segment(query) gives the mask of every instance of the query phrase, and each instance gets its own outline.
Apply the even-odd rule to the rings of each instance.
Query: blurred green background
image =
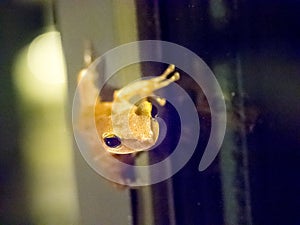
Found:
[[[67,90],[66,73],[62,51],[60,34],[53,25],[52,3],[48,1],[0,1],[0,75],[0,122],[1,126],[0,135],[1,144],[0,159],[0,224],[6,225],[11,224],[78,224],[78,204],[73,170],[71,132],[66,122],[67,110],[66,106],[67,98]]]

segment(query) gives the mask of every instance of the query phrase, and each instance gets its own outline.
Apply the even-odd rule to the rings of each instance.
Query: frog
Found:
[[[156,90],[161,89],[180,79],[180,73],[175,71],[175,65],[171,63],[161,75],[144,79],[140,79],[130,83],[119,89],[114,91],[112,101],[103,101],[98,94],[95,102],[88,97],[96,94],[95,93],[100,93],[92,79],[83,79],[86,74],[85,70],[80,73],[78,77],[78,82],[84,82],[80,84],[79,93],[82,102],[84,102],[83,107],[91,109],[94,108],[94,119],[99,140],[101,145],[105,151],[111,154],[116,155],[135,154],[139,152],[151,150],[156,143],[158,139],[160,131],[160,126],[156,116],[153,116],[153,103],[155,102],[162,107],[166,105],[166,99],[154,94]]]

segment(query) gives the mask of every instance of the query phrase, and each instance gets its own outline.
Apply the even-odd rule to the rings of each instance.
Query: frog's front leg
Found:
[[[154,91],[162,88],[166,86],[167,86],[173,82],[177,81],[180,77],[180,74],[177,72],[175,72],[172,76],[168,78],[168,77],[175,69],[175,65],[171,64],[164,72],[164,73],[157,77],[149,80],[149,84],[147,92],[149,93],[153,93]],[[160,106],[164,106],[166,103],[166,99],[155,95],[150,97],[155,100]]]
[[[168,67],[162,74],[157,77],[145,80],[139,80],[134,82],[127,85],[123,88],[118,91],[114,91],[114,101],[118,102],[125,101],[123,100],[128,101],[128,102],[132,100],[141,98],[154,95],[153,94],[153,92],[157,90],[167,86],[171,83],[177,81],[180,77],[179,73],[175,72],[172,76],[168,77],[170,74],[174,72],[175,68],[176,67],[172,64],[168,66]],[[159,104],[163,106],[165,103],[165,99],[158,97],[154,97],[154,98]]]
[[[155,78],[150,79],[149,82],[153,83],[153,86],[151,85],[148,87],[154,89],[149,91],[154,91],[162,88],[168,85],[173,82],[177,81],[180,77],[180,74],[177,72],[176,72],[171,76],[168,79],[168,77],[175,69],[175,65],[172,64],[168,66],[168,67],[164,72],[164,73]]]

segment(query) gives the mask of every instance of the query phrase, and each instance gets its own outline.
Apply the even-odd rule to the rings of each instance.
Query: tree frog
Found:
[[[96,100],[96,104],[91,100],[89,98],[91,92],[99,92],[91,79],[81,79],[86,75],[85,71],[82,71],[79,76],[78,80],[84,82],[79,85],[79,92],[82,103],[83,101],[82,107],[86,107],[81,111],[89,110],[94,107],[94,114],[96,127],[100,143],[106,151],[112,154],[130,154],[151,149],[157,141],[159,134],[159,124],[156,118],[152,114],[153,105],[149,99],[150,98],[157,102],[160,106],[164,106],[166,102],[166,99],[154,95],[154,91],[165,87],[171,83],[176,81],[180,78],[180,74],[175,72],[175,67],[172,63],[161,75],[153,78],[135,81],[118,90],[114,91],[113,97],[113,101],[102,101],[100,97]]]

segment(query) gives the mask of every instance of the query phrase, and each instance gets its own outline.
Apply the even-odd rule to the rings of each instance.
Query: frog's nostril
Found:
[[[111,148],[115,148],[121,145],[121,141],[119,137],[113,134],[111,134],[103,138],[104,141],[107,146]]]

